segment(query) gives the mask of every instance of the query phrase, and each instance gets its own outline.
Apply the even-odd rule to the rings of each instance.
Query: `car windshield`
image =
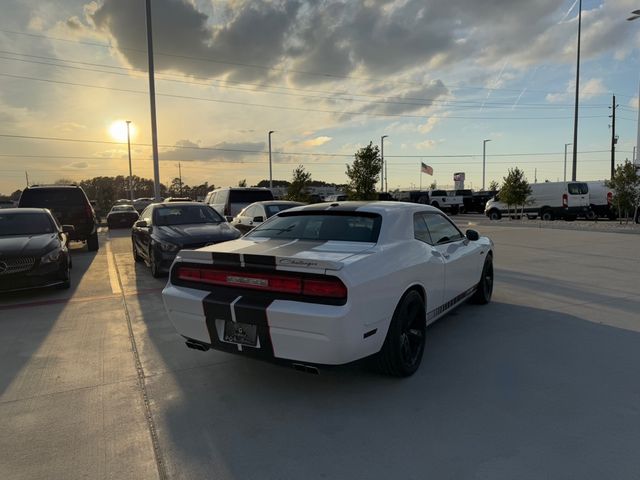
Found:
[[[135,211],[135,208],[133,206],[127,205],[118,205],[120,206],[115,206],[110,210],[113,212],[130,212]]]
[[[163,206],[155,209],[154,214],[154,224],[158,226],[165,226],[191,224],[220,223],[225,221],[218,213],[208,206],[202,205],[176,205],[174,206]]]
[[[301,204],[272,204],[270,205],[265,205],[265,207],[267,218],[269,218],[274,215],[282,211],[292,208],[296,206],[303,205]]]
[[[15,213],[0,213],[0,236],[19,235],[32,235],[54,233],[54,226],[48,215],[44,213],[20,212]]]
[[[369,214],[364,212],[356,214],[346,214],[342,212],[328,213],[321,211],[317,212],[284,212],[258,227],[248,234],[247,237],[255,237],[281,239],[291,239],[319,241],[377,242],[382,218],[376,214]]]

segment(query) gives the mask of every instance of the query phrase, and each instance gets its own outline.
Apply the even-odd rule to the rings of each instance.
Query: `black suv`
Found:
[[[99,245],[97,231],[97,219],[93,208],[81,187],[74,185],[48,186],[36,186],[27,187],[22,193],[17,207],[26,207],[45,208],[49,209],[61,225],[73,225],[74,231],[71,235],[71,240],[86,241],[89,251],[98,251]]]

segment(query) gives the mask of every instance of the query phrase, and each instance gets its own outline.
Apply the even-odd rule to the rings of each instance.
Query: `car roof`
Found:
[[[223,191],[226,190],[247,190],[262,191],[269,190],[269,188],[265,187],[223,187],[213,190],[213,192]]]
[[[43,213],[50,214],[49,210],[45,208],[40,208],[28,207],[20,208],[14,207],[16,208],[12,208],[2,209],[2,214],[11,213]]]
[[[163,202],[153,203],[152,206],[161,207],[173,207],[177,206],[194,205],[200,205],[204,206],[206,205],[201,202],[193,201],[177,201],[173,202]]]
[[[271,205],[292,205],[301,206],[306,204],[302,202],[301,202],[286,200],[268,200],[266,201],[258,201],[253,203],[249,205],[248,206],[247,208],[252,206],[255,205],[262,205],[266,206]]]
[[[320,211],[325,210],[330,211],[378,213],[383,216],[396,214],[399,212],[408,212],[427,211],[440,212],[440,210],[429,205],[405,202],[393,201],[343,201],[341,202],[327,202],[301,206],[294,209],[287,210],[287,212],[300,211]]]

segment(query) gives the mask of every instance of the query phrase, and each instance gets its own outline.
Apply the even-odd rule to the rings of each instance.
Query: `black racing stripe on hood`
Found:
[[[233,267],[241,267],[241,258],[238,253],[218,252],[212,252],[212,259],[214,265],[221,265]]]
[[[274,256],[264,255],[249,254],[245,254],[243,257],[245,266],[249,267],[253,266],[258,267],[271,269],[275,269],[276,264],[276,260]]]

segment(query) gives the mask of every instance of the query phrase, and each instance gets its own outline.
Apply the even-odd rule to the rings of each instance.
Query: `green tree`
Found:
[[[373,200],[377,198],[376,187],[382,167],[382,161],[379,154],[379,148],[370,142],[368,146],[361,148],[355,153],[355,157],[352,165],[346,165],[346,174],[350,181],[347,188],[347,193],[351,200]]]
[[[429,186],[428,189],[431,190],[436,190],[437,188],[437,181],[433,181]]]
[[[20,190],[16,190],[9,197],[11,201],[17,202],[20,198],[22,191]]]
[[[524,206],[531,192],[531,188],[524,174],[524,172],[517,167],[513,169],[509,169],[507,176],[503,178],[502,188],[500,190],[500,197],[501,201],[507,204],[508,210],[509,214],[513,205],[516,215],[518,207],[521,207],[523,215]]]
[[[618,212],[618,216],[621,223],[623,217],[628,221],[640,204],[640,174],[634,165],[627,160],[625,163],[616,167],[613,178],[607,181],[606,185],[614,190],[613,203]]]
[[[498,181],[494,180],[492,180],[489,185],[489,191],[496,191],[500,189],[500,186]]]
[[[311,173],[305,170],[304,166],[300,165],[294,170],[293,169],[292,180],[287,191],[287,199],[295,201],[306,202],[309,200],[306,189],[311,181]]]
[[[247,187],[247,183],[246,179],[243,179],[238,182],[238,187]]]

